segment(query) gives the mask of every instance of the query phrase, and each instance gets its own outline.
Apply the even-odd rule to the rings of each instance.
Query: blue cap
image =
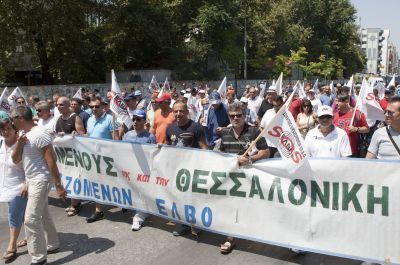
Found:
[[[210,104],[217,104],[221,103],[221,98],[220,94],[216,91],[214,91],[210,94],[209,99]]]
[[[289,87],[287,90],[288,93],[293,93],[294,92],[293,88]],[[314,92],[313,90],[312,92]]]
[[[142,92],[139,90],[135,90],[134,93],[135,96],[137,97],[142,96]]]
[[[132,116],[141,117],[139,118],[146,119],[146,112],[142,109],[137,109],[133,111]]]
[[[127,101],[132,99],[136,99],[135,93],[131,93],[127,95],[124,99],[124,101]]]

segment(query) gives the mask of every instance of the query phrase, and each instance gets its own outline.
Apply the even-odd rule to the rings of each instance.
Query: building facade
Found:
[[[366,28],[361,30],[361,38],[362,48],[366,56],[367,61],[364,73],[385,75],[388,74],[388,51],[390,32],[388,29],[372,28]]]
[[[399,74],[399,61],[398,54],[396,46],[392,43],[390,43],[388,47],[388,74],[391,75],[395,74]]]

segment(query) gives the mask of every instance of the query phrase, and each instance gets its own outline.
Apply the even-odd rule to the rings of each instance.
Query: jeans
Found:
[[[20,196],[16,196],[12,201],[8,202],[8,216],[9,226],[10,228],[19,229],[21,228],[24,220],[25,209],[27,204],[27,199]]]

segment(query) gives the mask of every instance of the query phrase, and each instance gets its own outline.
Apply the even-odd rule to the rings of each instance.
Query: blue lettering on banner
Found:
[[[204,207],[201,211],[197,211],[196,207],[192,205],[186,204],[188,205],[183,205],[183,210],[186,222],[192,224],[196,224],[196,220],[201,220],[202,225],[205,227],[209,227],[212,225],[213,215],[212,211],[210,207]],[[159,214],[168,217],[171,217],[174,219],[181,220],[177,204],[174,202],[172,202],[170,209],[171,216],[168,213],[166,209],[166,201],[156,197],[155,202]],[[196,217],[196,213],[198,213],[201,212],[201,216]]]
[[[94,198],[100,201],[103,201],[107,203],[117,203],[121,205],[133,206],[132,190],[128,189],[114,187],[110,187],[109,185],[92,182],[86,179],[83,179],[83,186],[81,179],[77,178],[73,179],[71,176],[63,176],[65,189],[68,194],[71,194],[73,190],[74,197],[79,197],[83,199],[87,199]]]

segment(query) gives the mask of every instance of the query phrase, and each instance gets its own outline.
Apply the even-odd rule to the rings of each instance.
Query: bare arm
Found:
[[[373,159],[377,158],[376,155],[370,152],[367,152],[366,159]]]
[[[80,135],[85,135],[85,130],[83,122],[81,118],[77,115],[75,121],[75,126],[76,132]]]
[[[49,144],[41,149],[42,151],[43,156],[48,166],[51,176],[51,178],[55,185],[57,193],[60,197],[65,199],[66,195],[66,193],[63,186],[61,182],[60,175],[56,162],[52,144]]]
[[[22,134],[22,135],[18,137],[15,150],[12,152],[11,157],[14,164],[16,164],[20,162],[22,160],[23,148],[27,141],[27,138],[25,134]]]

